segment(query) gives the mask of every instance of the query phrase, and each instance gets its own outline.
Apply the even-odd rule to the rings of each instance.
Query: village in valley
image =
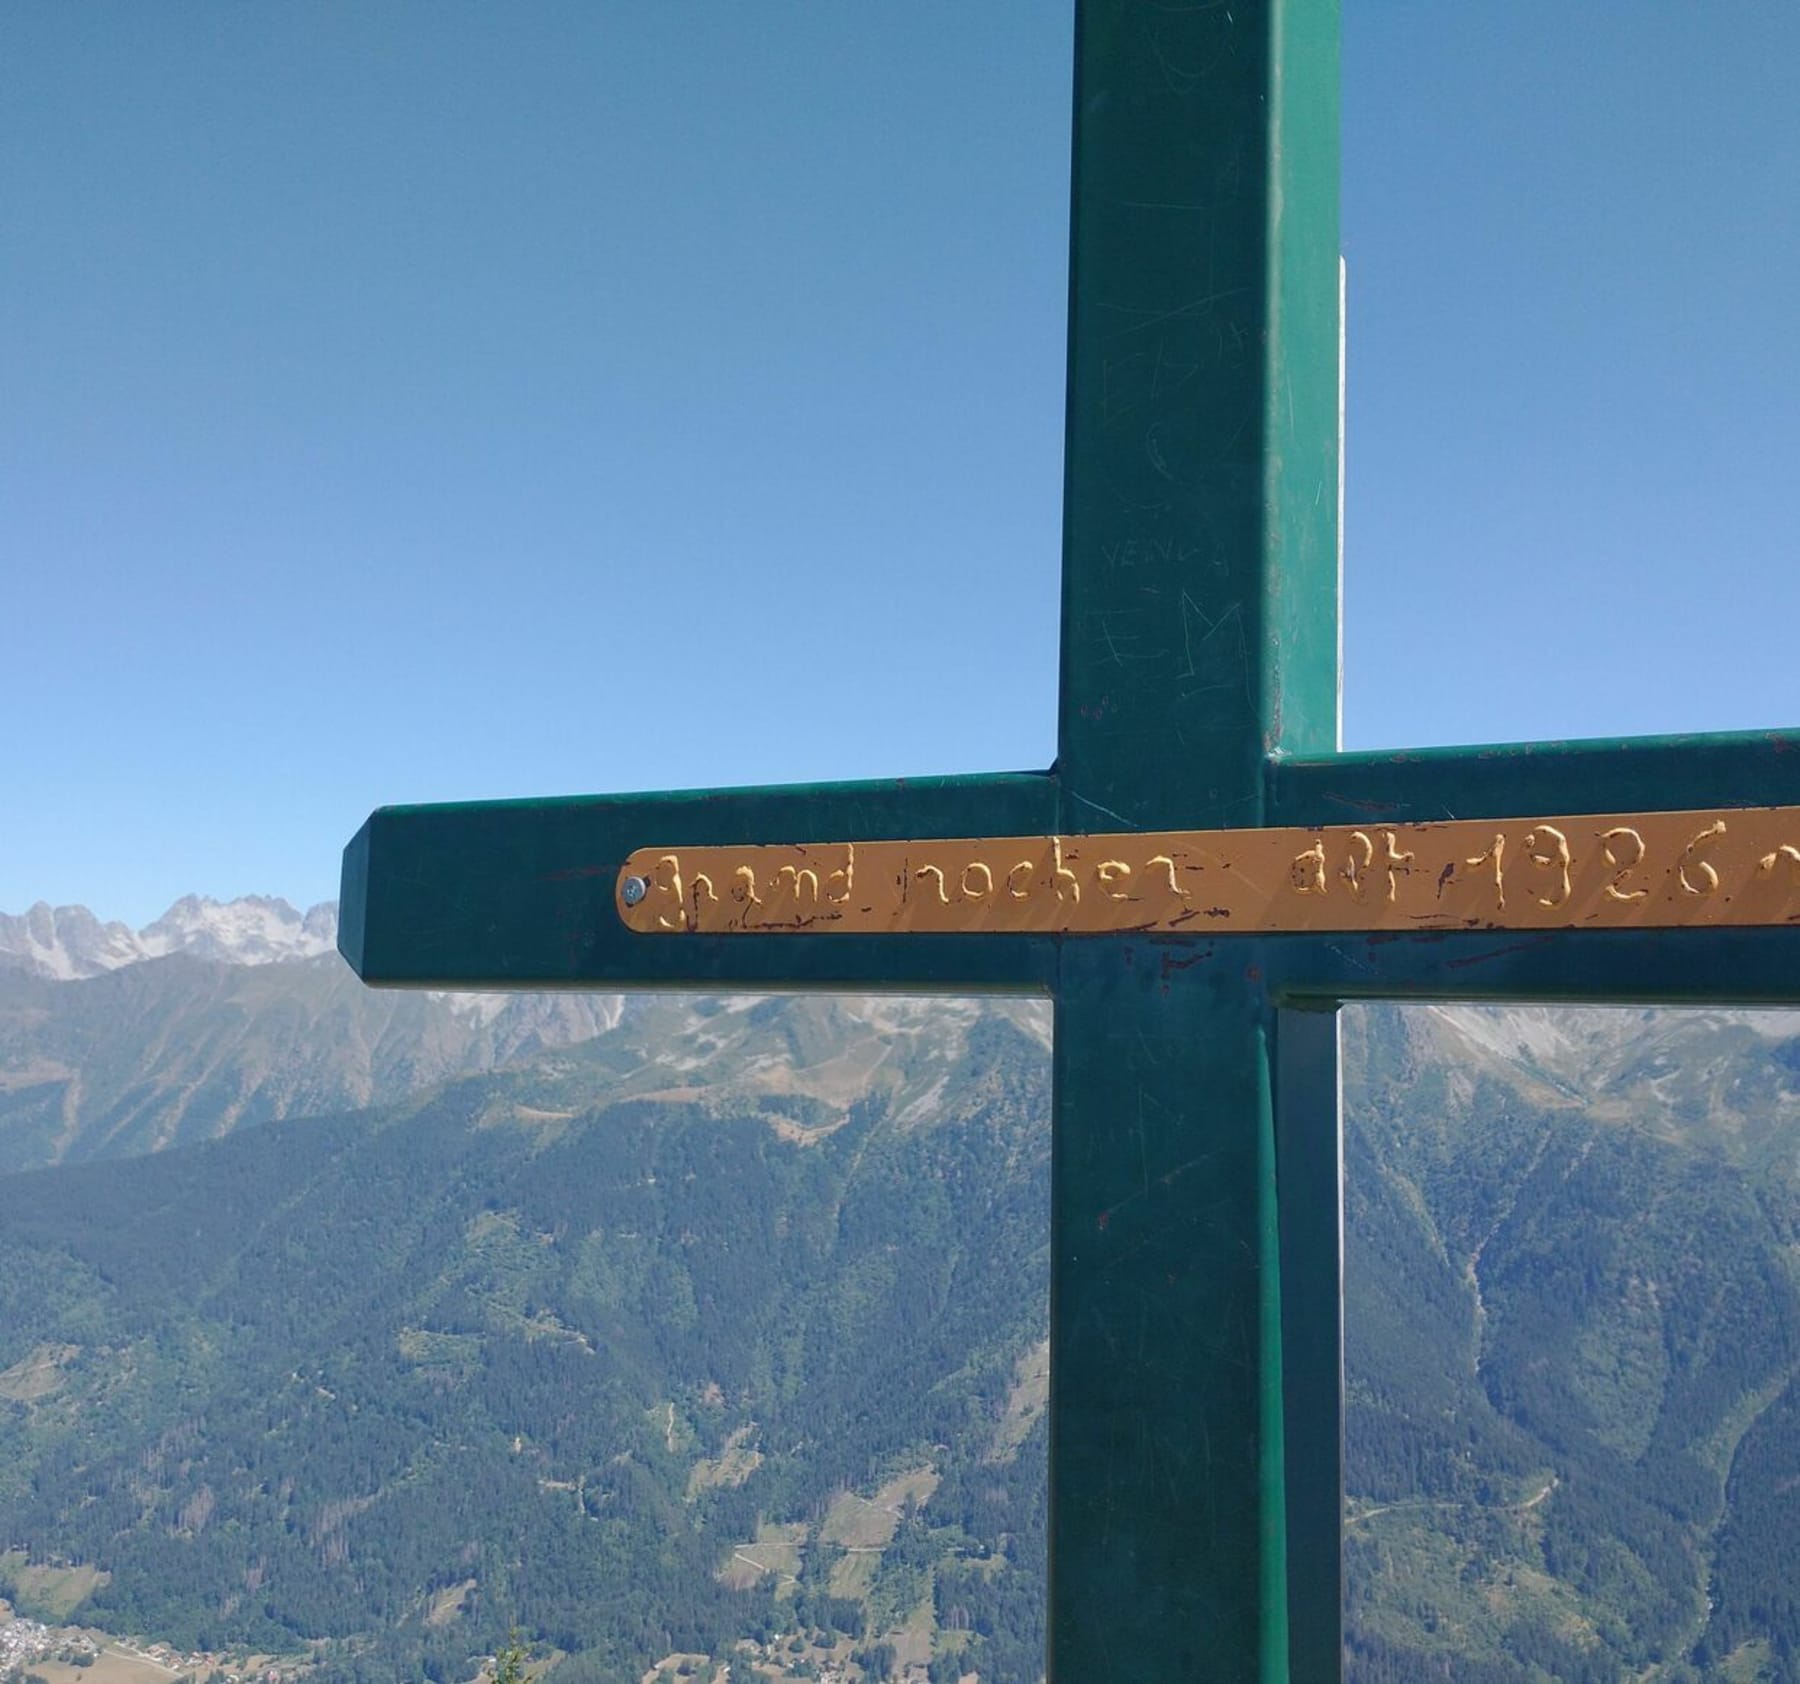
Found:
[[[181,1680],[185,1684],[293,1684],[306,1670],[304,1662],[249,1655],[182,1651],[167,1643],[115,1638],[90,1628],[51,1624],[18,1615],[0,1600],[0,1684],[156,1684],[162,1680]],[[641,1684],[731,1684],[741,1669],[759,1684],[802,1678],[825,1684],[854,1684],[868,1674],[842,1654],[797,1640],[741,1643],[735,1664],[696,1654],[671,1654],[645,1674]],[[914,1664],[896,1676],[911,1684],[924,1684],[926,1668]]]
[[[98,1658],[99,1645],[88,1635],[73,1628],[58,1628],[0,1611],[0,1680],[22,1679],[37,1662],[51,1661],[82,1668],[91,1667]]]
[[[242,1653],[187,1652],[163,1642],[113,1636],[91,1628],[51,1624],[18,1614],[0,1599],[0,1684],[160,1684],[164,1680],[180,1680],[182,1684],[295,1684],[309,1668],[304,1660]],[[715,1661],[705,1655],[674,1653],[646,1672],[641,1684],[732,1684],[743,1675],[755,1684],[785,1684],[802,1679],[820,1684],[858,1684],[870,1674],[851,1658],[847,1641],[832,1647],[794,1637],[762,1643],[744,1639],[732,1659]],[[927,1673],[923,1664],[911,1664],[890,1675],[902,1684],[925,1684]],[[963,1684],[979,1684],[977,1673],[964,1676]],[[543,1669],[540,1661],[527,1670],[534,1677]],[[492,1659],[480,1677],[492,1677]]]
[[[185,1684],[291,1684],[305,1668],[300,1662],[244,1653],[185,1652],[166,1643],[114,1637],[91,1628],[50,1624],[21,1615],[0,1600],[0,1684],[76,1684],[160,1684],[164,1680],[182,1679]]]

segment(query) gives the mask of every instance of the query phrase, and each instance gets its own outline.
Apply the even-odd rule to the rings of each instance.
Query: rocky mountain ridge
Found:
[[[45,965],[0,964],[0,1172],[156,1151],[295,1115],[326,1114],[391,1103],[450,1078],[495,1069],[595,1038],[617,1025],[623,1007],[617,994],[445,994],[367,989],[320,937],[331,934],[327,907],[314,909],[310,934],[299,917],[274,923],[298,956],[273,955],[254,915],[198,920],[196,928],[211,938],[159,957],[141,955],[86,975],[60,978]]]
[[[224,902],[193,894],[180,898],[158,919],[137,932],[121,921],[102,921],[83,904],[54,907],[40,900],[21,915],[0,913],[0,965],[57,981],[84,979],[180,952],[229,964],[256,965],[320,956],[335,950],[338,915],[337,902],[321,902],[302,913],[280,897],[248,896]]]

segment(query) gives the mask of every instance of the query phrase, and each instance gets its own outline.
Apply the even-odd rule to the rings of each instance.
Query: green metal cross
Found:
[[[345,851],[341,949],[367,982],[385,986],[805,988],[1044,991],[1055,997],[1049,1665],[1056,1684],[1125,1680],[1337,1680],[1341,1669],[1341,1278],[1335,1006],[1348,998],[1785,1001],[1800,998],[1800,933],[1788,928],[1347,934],[696,934],[656,941],[626,930],[613,897],[621,863],[639,846],[1427,822],[1452,817],[1777,805],[1800,792],[1800,736],[1711,737],[1372,755],[1338,754],[1339,327],[1337,0],[1235,0],[1231,6],[1090,0],[1078,5],[1059,755],[1046,774],[380,809]]]

